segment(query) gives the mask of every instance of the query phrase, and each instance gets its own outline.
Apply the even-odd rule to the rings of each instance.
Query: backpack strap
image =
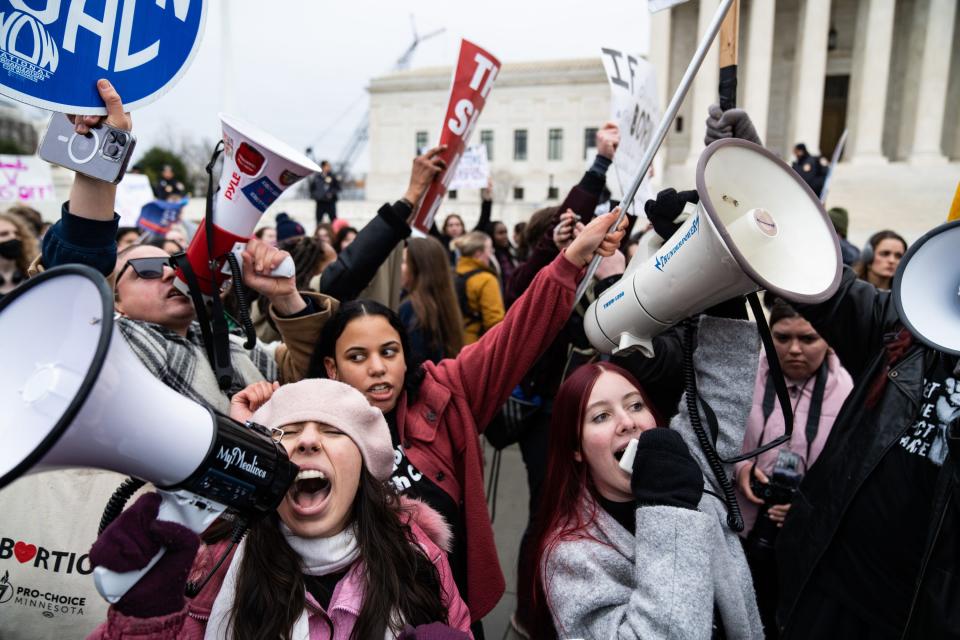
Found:
[[[467,323],[475,322],[480,323],[482,332],[482,314],[478,311],[474,311],[470,308],[467,296],[466,285],[470,278],[479,273],[486,271],[485,269],[479,268],[460,274],[456,274],[455,281],[455,288],[458,301],[462,315]]]

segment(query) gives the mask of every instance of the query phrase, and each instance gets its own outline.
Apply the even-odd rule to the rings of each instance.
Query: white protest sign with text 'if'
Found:
[[[480,144],[466,148],[458,163],[449,187],[450,190],[474,189],[481,189],[486,188],[490,177],[490,171],[486,145]]]
[[[611,48],[601,48],[601,56],[611,89],[611,118],[620,128],[620,141],[614,160],[614,168],[621,194],[633,181],[640,170],[644,154],[651,141],[660,117],[657,95],[654,66],[638,55]],[[645,178],[634,200],[633,211],[642,210],[644,202],[653,196],[649,181]]]
[[[50,167],[48,163],[35,156],[11,155],[0,155],[0,200],[4,205],[19,204],[30,206],[35,206],[40,203],[56,200]]]

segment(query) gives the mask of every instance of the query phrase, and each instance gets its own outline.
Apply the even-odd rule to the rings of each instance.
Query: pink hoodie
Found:
[[[202,591],[185,605],[184,609],[174,614],[152,618],[139,618],[124,616],[111,607],[106,621],[91,633],[87,640],[203,640],[208,619],[230,563],[226,561]],[[424,504],[405,500],[404,505],[412,508],[410,526],[416,540],[437,568],[451,627],[470,633],[470,614],[457,589],[444,551],[450,544],[450,531],[441,516]],[[356,561],[336,587],[326,613],[313,613],[309,615],[309,640],[349,640],[363,601],[362,572],[362,561]],[[228,544],[224,541],[213,546],[202,546],[191,570],[191,579],[205,575],[219,558]],[[307,601],[316,610],[323,610],[308,592]]]
[[[815,378],[803,387],[801,397],[798,403],[791,381],[787,381],[792,402],[797,406],[794,412],[794,429],[788,449],[798,454],[805,463],[802,467],[803,472],[816,461],[828,437],[838,413],[853,385],[852,378],[842,366],[834,353],[827,352],[828,376],[824,392],[818,431],[807,457],[807,442],[805,429]],[[775,401],[773,410],[764,429],[763,409],[762,405],[769,371],[769,367],[765,355],[761,353],[755,386],[752,409],[747,419],[747,427],[742,450],[746,453],[784,434],[785,426],[779,403]],[[739,476],[742,468],[752,466],[754,460],[748,460],[736,464],[737,496],[745,526],[742,535],[746,536],[753,527],[760,507],[747,500],[740,491]],[[779,447],[760,455],[756,460],[758,468],[769,476],[776,462],[779,450]],[[759,442],[762,433],[763,443]]]

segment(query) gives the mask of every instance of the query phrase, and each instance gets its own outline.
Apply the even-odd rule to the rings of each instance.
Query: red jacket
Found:
[[[456,359],[443,359],[439,364],[425,363],[426,374],[415,403],[408,405],[406,396],[402,396],[398,405],[397,424],[400,439],[411,462],[459,504],[465,521],[467,565],[467,593],[462,594],[474,621],[479,620],[494,608],[505,590],[505,581],[500,568],[484,492],[482,450],[478,437],[529,369],[551,343],[570,315],[580,269],[560,255],[534,279],[529,288],[510,309],[502,322],[483,335],[479,341],[464,348]]]

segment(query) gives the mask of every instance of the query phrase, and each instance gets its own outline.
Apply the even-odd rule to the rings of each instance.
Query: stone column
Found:
[[[801,0],[798,21],[797,47],[795,53],[790,120],[788,129],[787,146],[791,151],[794,144],[803,141],[812,155],[820,155],[819,145],[827,55],[831,0]]]
[[[941,142],[948,84],[954,22],[957,0],[929,0],[925,34],[922,43],[921,60],[919,66],[919,85],[917,107],[912,125],[912,143],[908,159],[911,164],[936,164],[948,161],[941,151]]]
[[[695,78],[691,89],[687,96],[691,109],[687,125],[690,136],[689,150],[686,165],[695,166],[704,149],[705,123],[708,113],[708,106],[719,101],[718,87],[719,83],[719,48],[715,39],[702,64]],[[719,4],[719,0],[700,0],[698,17],[697,42],[698,44],[707,30]],[[689,59],[681,63],[685,69],[689,63]]]
[[[848,112],[849,139],[847,156],[852,164],[885,164],[887,160],[882,151],[882,142],[894,24],[895,0],[860,0],[859,4],[854,45],[850,97]]]
[[[671,49],[672,9],[657,12],[651,15],[650,36],[650,45],[647,59],[655,68],[658,103],[661,115],[664,111],[676,88],[670,86],[671,64]],[[667,155],[666,150],[667,143],[665,140],[663,149],[654,157],[654,170],[656,178],[663,175]]]
[[[747,29],[746,63],[743,67],[741,97],[739,101],[749,114],[762,141],[766,140],[770,92],[776,0],[754,0],[750,5]]]

